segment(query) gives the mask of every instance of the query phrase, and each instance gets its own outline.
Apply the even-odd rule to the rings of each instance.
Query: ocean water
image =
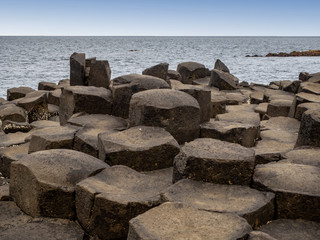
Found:
[[[103,60],[108,60],[112,71],[112,78],[129,73],[140,73],[146,68],[161,62],[169,62],[169,69],[175,69],[180,62],[187,61],[195,61],[203,64],[212,70],[216,59],[220,59],[229,67],[230,71],[242,81],[267,84],[272,81],[281,80],[297,80],[300,72],[304,71],[312,73],[320,71],[320,57],[295,57],[285,58],[269,57],[249,58],[245,55],[265,55],[270,52],[281,52],[302,51],[314,49],[320,49],[320,37],[18,37],[0,36],[0,97],[6,98],[6,92],[9,87],[27,86],[37,89],[38,83],[42,81],[57,82],[62,79],[69,77],[69,57],[74,52],[85,52],[87,58],[94,57]]]

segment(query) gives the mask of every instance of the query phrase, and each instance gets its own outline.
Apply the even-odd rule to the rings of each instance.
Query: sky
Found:
[[[320,19],[319,14],[320,0],[198,0],[194,1],[186,0],[88,0],[0,0],[0,36],[7,35],[17,35],[28,36],[32,35],[51,36],[320,36]]]

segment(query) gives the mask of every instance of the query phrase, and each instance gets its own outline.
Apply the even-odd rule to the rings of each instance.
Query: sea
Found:
[[[39,82],[44,81],[57,83],[62,79],[69,78],[69,56],[76,51],[86,53],[86,58],[95,57],[100,60],[108,60],[112,71],[112,78],[122,75],[133,73],[141,73],[144,69],[162,62],[169,62],[169,69],[176,70],[178,64],[185,61],[193,61],[201,63],[210,69],[212,69],[216,60],[219,59],[225,63],[233,74],[242,81],[264,84],[268,84],[272,81],[289,80],[297,80],[300,72],[307,72],[311,73],[320,72],[320,57],[245,57],[249,55],[255,55],[264,56],[269,53],[314,50],[320,49],[320,37],[173,37],[113,36],[74,36],[70,37],[62,36],[0,36],[0,97],[6,98],[7,89],[20,86],[26,86],[36,89]]]

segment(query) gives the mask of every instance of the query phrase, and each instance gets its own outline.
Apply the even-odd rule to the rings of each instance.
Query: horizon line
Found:
[[[0,35],[0,37],[320,37],[320,35],[270,35]]]

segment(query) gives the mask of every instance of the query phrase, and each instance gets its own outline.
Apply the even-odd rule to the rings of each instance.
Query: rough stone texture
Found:
[[[175,70],[168,70],[167,77],[170,79],[177,80],[181,82],[181,77],[180,73]]]
[[[38,151],[53,149],[73,149],[74,139],[76,132],[80,129],[73,127],[65,126],[59,127],[53,127],[49,128],[41,129],[31,135],[30,143],[29,148],[29,153],[32,153]]]
[[[292,117],[292,119],[295,115],[297,106],[302,103],[309,103],[307,102],[316,103],[320,103],[320,95],[311,94],[309,93],[301,92],[297,94],[296,95],[293,101],[291,108],[290,107],[289,117]]]
[[[281,162],[286,162],[300,164],[308,165],[318,167],[320,168],[320,157],[319,159],[320,153],[320,148],[298,148],[300,149],[295,149],[284,154],[283,153],[283,158],[285,158],[285,160],[281,160]]]
[[[303,103],[298,105],[297,104],[295,115],[294,117],[298,120],[301,121],[301,120],[303,113],[307,111],[308,110],[316,110],[320,111],[320,103]]]
[[[22,159],[28,154],[29,144],[30,143],[26,143],[26,144],[19,145],[11,147],[7,147],[2,149],[0,149],[0,171],[4,177],[6,177],[10,178],[10,171],[11,163]]]
[[[192,84],[195,85],[206,86],[207,88],[210,81],[210,76],[208,77],[200,78],[192,81]]]
[[[281,84],[280,89],[282,89],[284,91],[293,93],[297,93],[299,89],[301,82],[300,80],[296,80],[294,81],[281,81]]]
[[[61,91],[62,93],[61,89],[57,89],[53,91],[51,91],[49,92],[48,97],[48,103],[51,104],[58,106],[60,105],[60,101]]]
[[[180,202],[191,206],[201,210],[223,213],[233,213],[245,218],[252,227],[256,228],[263,224],[265,224],[274,217],[274,194],[269,192],[261,192],[250,188],[246,186],[228,185],[220,185],[216,184],[199,182],[191,180],[185,179],[176,183],[164,192],[162,196],[166,201],[175,202]]]
[[[214,66],[214,69],[229,73],[230,73],[230,71],[226,65],[219,59],[217,59]]]
[[[281,90],[277,90],[265,88],[264,91],[264,102],[268,102],[272,100],[279,99],[293,99],[295,94],[287,92]]]
[[[168,70],[169,64],[167,63],[161,63],[146,69],[141,73],[144,75],[148,75],[163,79],[163,80],[167,81]],[[179,78],[178,76],[178,78],[177,81]],[[170,76],[172,76],[171,74]]]
[[[209,86],[217,87],[220,90],[234,90],[238,88],[238,86],[237,86],[239,81],[236,77],[229,73],[224,72],[219,70],[212,70],[211,72],[211,76],[209,84]]]
[[[295,146],[297,147],[302,146],[307,146],[320,147],[320,111],[318,110],[309,110],[305,112],[304,112],[302,116],[301,123],[300,127],[297,141]]]
[[[228,122],[226,121],[216,121],[212,118],[210,121],[201,125],[201,131],[200,136],[203,138],[212,138],[233,143],[237,143],[243,146],[248,147],[252,147],[255,145],[256,137],[259,133],[259,128],[256,126],[248,124]]]
[[[30,134],[31,133],[23,133],[19,132],[6,134],[0,132],[0,147],[8,147],[10,146],[22,144],[26,142],[25,138],[26,139]]]
[[[236,112],[231,112],[223,114],[220,114],[216,116],[216,120],[220,121],[224,121],[235,122],[241,123],[255,125],[253,126],[259,127],[260,123],[260,117],[258,113],[252,112],[247,112],[249,111],[243,112],[238,111]]]
[[[256,166],[253,178],[253,186],[259,189],[272,191],[276,193],[276,213],[278,218],[300,218],[315,221],[320,221],[320,185],[318,184],[320,180],[320,168],[312,166],[297,164],[277,162],[279,163],[271,163]]]
[[[248,240],[278,240],[280,239],[276,239],[272,237],[266,233],[259,231],[253,231],[251,232],[250,232]]]
[[[184,178],[194,179],[193,180],[209,182],[221,184],[228,184],[249,185],[250,183],[254,165],[254,151],[236,144],[225,142],[219,140],[207,138],[201,138],[185,144],[181,149],[180,153],[175,157],[174,166],[173,183]]]
[[[38,240],[57,240],[61,239],[76,240],[81,240],[83,236],[83,231],[79,225],[74,222],[66,220],[60,219],[38,218],[33,218],[25,214],[16,206],[14,202],[9,202],[0,202],[0,239],[7,240],[23,240],[27,239]]]
[[[267,113],[268,103],[260,103],[255,109],[254,111],[258,113],[259,113],[260,117],[261,120],[265,120],[263,119],[265,118]]]
[[[128,240],[173,239],[179,240],[190,239],[197,239],[201,240],[212,239],[237,239],[242,240],[246,239],[251,229],[248,223],[242,218],[233,214],[227,214],[208,212],[195,209],[189,206],[178,203],[165,203],[160,206],[152,209],[141,215],[131,220],[129,229]]]
[[[197,100],[188,94],[180,91],[168,89],[154,89],[141,92],[134,95],[133,96],[130,103],[130,112],[129,117],[130,125],[133,126],[141,125],[162,127],[168,131],[177,140],[179,144],[192,140],[199,137],[200,127],[199,128],[200,118],[200,108]]]
[[[226,92],[226,100],[227,100],[226,104],[229,105],[239,105],[245,103],[249,102],[248,101],[248,98],[243,94],[240,92],[233,91],[231,92]]]
[[[230,105],[226,106],[226,111],[227,113],[232,112],[240,112],[244,111],[249,112],[255,112],[255,108],[258,106],[255,104],[242,104],[240,105]]]
[[[171,87],[165,80],[155,77],[146,75],[132,74],[121,76],[112,80],[110,88],[111,88],[114,101],[112,112],[112,114],[119,117],[128,118],[129,112],[130,101],[133,94],[143,91],[151,89],[166,89]]]
[[[40,129],[50,127],[58,127],[61,125],[57,122],[48,120],[38,120],[40,121],[35,121],[30,124],[31,125],[33,129]]]
[[[3,105],[0,105],[0,120],[3,121],[8,120],[18,122],[26,122],[28,118],[27,119],[27,114],[25,110],[23,108],[19,107],[14,104],[7,104]]]
[[[113,239],[124,238],[127,236],[129,225],[129,220],[162,203],[160,192],[167,188],[172,184],[170,178],[154,175],[148,175],[137,172],[125,166],[113,166],[92,177],[86,179],[77,184],[76,191],[76,206],[78,219],[83,227],[90,235],[97,236],[102,239]]]
[[[65,88],[65,87],[69,87],[70,85],[70,79],[63,79],[59,81],[58,84],[58,89]]]
[[[210,75],[210,71],[202,64],[195,62],[182,62],[184,63],[180,63],[177,67],[177,72],[179,72],[181,76],[181,82],[185,84],[192,84],[192,81],[196,79],[203,78],[209,75]]]
[[[297,132],[299,131],[300,123],[298,120],[288,117],[274,117],[268,120],[262,121],[261,122],[261,130],[281,130],[286,131]]]
[[[108,165],[100,160],[83,153],[71,150],[51,150],[41,151],[30,154],[21,161],[12,162],[11,167],[10,193],[17,205],[26,213],[32,216],[39,216],[63,218],[69,218],[71,219],[75,217],[75,185],[82,180],[108,167]]]
[[[77,86],[73,86],[71,87],[67,87],[63,89],[60,99],[60,105],[59,109],[60,123],[64,126],[67,122],[67,121],[74,113],[83,112],[90,114],[110,114],[112,107],[112,98],[110,90],[104,88],[100,88],[91,86],[87,87]]]
[[[264,92],[262,91],[254,91],[250,96],[250,102],[253,104],[259,104],[263,102],[264,98]]]
[[[0,188],[0,201],[12,201],[12,198],[10,197],[9,188],[9,184],[3,184],[5,185],[1,185]]]
[[[138,171],[147,171],[170,167],[172,166],[174,157],[179,153],[179,146],[177,142],[168,132],[161,128],[156,127],[136,126],[124,131],[112,134],[108,133],[100,134],[98,146],[99,150],[99,158],[111,165],[126,165]]]
[[[80,85],[85,85],[85,54],[83,53],[73,53],[70,57],[70,84],[71,86]]]
[[[88,80],[88,86],[92,86],[99,87],[109,88],[111,75],[111,70],[109,64],[109,62],[105,60],[106,61],[95,61],[92,65],[91,63],[90,70]]]
[[[296,141],[298,136],[296,132],[294,132],[286,130],[264,130],[266,131],[261,131],[260,134],[262,140],[272,140],[280,142],[289,143],[295,144]]]
[[[26,123],[20,122],[16,122],[8,120],[6,120],[2,122],[2,126],[1,127],[3,132],[6,133],[24,132],[29,132],[32,128],[32,127],[29,123],[25,122]]]
[[[319,83],[305,82],[301,84],[300,89],[299,91],[302,92],[310,93],[313,94],[320,95],[320,85]]]
[[[209,117],[213,118],[217,116],[218,114],[222,114],[226,112],[226,97],[225,93],[221,92],[211,92],[211,116]]]
[[[39,82],[38,85],[38,90],[45,90],[52,91],[57,89],[57,85],[54,83],[50,82],[46,82],[42,81],[43,82]]]
[[[27,93],[29,93],[35,91],[34,89],[27,87],[26,87],[20,86],[22,87],[12,88],[8,89],[7,92],[7,100],[10,101],[21,98],[25,97]]]
[[[273,100],[269,102],[267,109],[267,114],[271,117],[275,117],[282,116],[287,117],[289,114],[290,108],[292,104],[292,101],[288,100],[283,100],[279,99],[281,100]]]
[[[271,239],[269,238],[261,239],[264,240],[298,240],[302,239],[307,240],[311,240],[320,239],[320,223],[316,222],[308,221],[300,219],[295,220],[285,219],[279,219],[273,221],[266,225],[262,226],[258,231],[264,233],[272,237]],[[254,239],[257,240],[259,239]]]
[[[125,129],[127,125],[127,121],[124,119],[106,114],[81,114],[79,115],[75,114],[68,120],[68,124],[69,124],[80,127],[100,128],[104,128],[109,129],[107,128],[118,130],[120,131]]]

